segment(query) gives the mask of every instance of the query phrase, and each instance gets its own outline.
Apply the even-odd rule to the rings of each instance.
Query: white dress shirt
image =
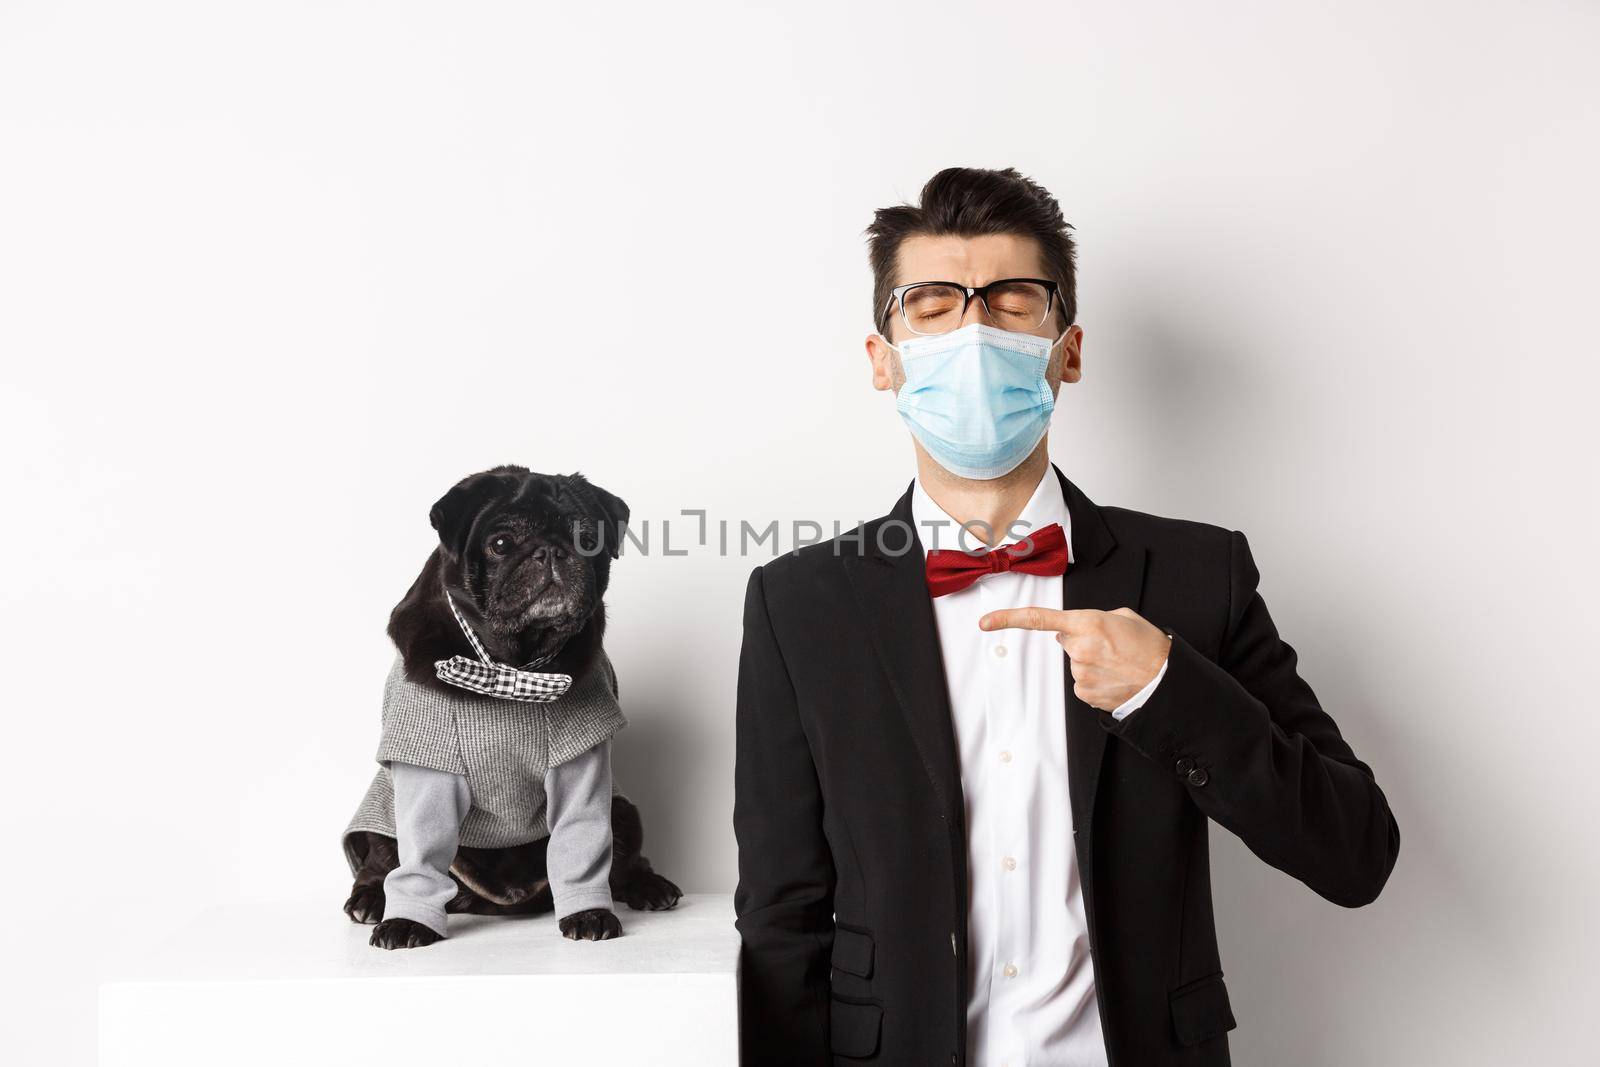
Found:
[[[1060,609],[1066,577],[1030,575],[1016,570],[985,575],[963,590],[933,599],[960,761],[969,847],[968,1063],[976,1067],[1106,1065],[1079,873],[1073,844],[1065,734],[1067,661],[1053,633],[1016,629],[981,632],[977,620],[990,611],[1034,606]],[[983,547],[931,499],[918,479],[913,489],[912,514],[923,549]],[[1071,565],[1071,520],[1055,470],[1048,468],[1018,520],[1017,535],[999,538],[1008,544],[1043,526],[1058,522],[1065,532]],[[1120,720],[1145,702],[1165,674],[1165,664],[1150,683],[1112,713]]]

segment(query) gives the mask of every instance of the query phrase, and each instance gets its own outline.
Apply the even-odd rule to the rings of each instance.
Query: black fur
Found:
[[[415,683],[450,690],[435,674],[434,661],[473,652],[444,599],[445,588],[494,660],[516,666],[543,660],[538,669],[579,676],[593,664],[601,649],[605,625],[604,598],[612,562],[619,554],[629,512],[625,502],[578,475],[545,475],[507,464],[465,478],[433,505],[429,517],[441,540],[391,615],[387,632],[402,655],[406,676]],[[483,914],[528,914],[552,910],[545,860],[546,840],[506,849],[459,848],[451,873],[459,890],[445,910]],[[382,948],[420,947],[440,939],[437,932],[407,919],[378,922],[383,912],[383,880],[399,863],[394,838],[371,832],[354,835],[349,845],[359,868],[344,909],[354,923],[378,923],[369,943]],[[614,899],[638,910],[672,908],[682,895],[677,886],[654,871],[642,853],[642,822],[636,805],[618,796],[612,806],[613,848],[611,886]],[[596,908],[561,920],[563,935],[592,941],[621,935],[621,924],[611,912]]]
[[[621,925],[614,913],[607,909],[596,908],[576,912],[559,920],[558,925],[562,935],[571,940],[604,940],[621,936]]]
[[[430,508],[430,520],[441,540],[414,583],[391,614],[387,632],[403,656],[407,678],[420,684],[449,689],[434,673],[433,662],[458,654],[474,655],[443,597],[446,588],[493,658],[519,666],[553,652],[542,670],[579,675],[600,651],[606,621],[602,599],[609,582],[611,562],[618,556],[629,512],[626,503],[578,475],[537,475],[520,466],[501,466],[463,479]],[[492,556],[489,541],[500,532],[513,536],[515,545],[505,557]]]
[[[406,918],[397,918],[380,922],[375,928],[369,940],[370,945],[385,949],[423,947],[441,940],[441,936],[424,924]]]

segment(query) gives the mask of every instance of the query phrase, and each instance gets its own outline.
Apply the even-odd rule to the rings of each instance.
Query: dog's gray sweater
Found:
[[[610,739],[626,722],[616,701],[615,674],[603,653],[560,699],[546,703],[508,701],[463,690],[446,693],[408,680],[398,655],[385,683],[382,739],[376,756],[380,767],[344,833],[344,852],[354,874],[362,856],[352,836],[365,829],[396,837],[401,864],[385,879],[385,918],[408,917],[446,935],[445,906],[458,890],[448,872],[459,845],[497,849],[549,838],[546,865],[557,917],[596,907],[613,908],[609,880],[612,849]]]

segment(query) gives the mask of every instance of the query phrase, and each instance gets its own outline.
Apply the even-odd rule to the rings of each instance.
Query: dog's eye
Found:
[[[509,537],[502,534],[490,538],[487,545],[487,550],[490,555],[497,557],[504,557],[512,548],[515,542]]]

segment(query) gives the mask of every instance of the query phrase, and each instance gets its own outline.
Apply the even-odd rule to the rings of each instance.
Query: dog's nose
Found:
[[[533,559],[546,564],[561,559],[565,556],[565,552],[561,547],[547,544],[539,544],[530,553]]]

